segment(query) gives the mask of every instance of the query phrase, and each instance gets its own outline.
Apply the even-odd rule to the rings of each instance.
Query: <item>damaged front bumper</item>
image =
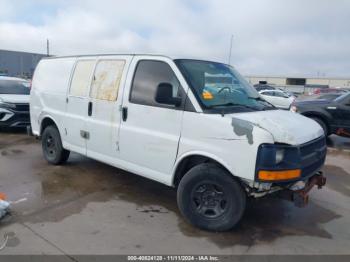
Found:
[[[308,179],[305,184],[305,186],[301,189],[294,189],[293,186],[289,188],[281,190],[276,192],[277,197],[291,201],[298,207],[303,207],[307,205],[308,203],[309,197],[309,193],[314,186],[317,186],[318,189],[321,189],[326,183],[326,178],[321,171],[319,171]]]
[[[303,207],[308,204],[309,193],[314,186],[317,186],[318,189],[321,189],[326,183],[326,178],[321,171],[317,171],[317,172],[310,176],[304,180],[300,180],[289,184],[281,185],[274,185],[271,183],[254,183],[246,187],[246,192],[249,197],[258,198],[267,196],[281,198],[292,202],[299,207]]]

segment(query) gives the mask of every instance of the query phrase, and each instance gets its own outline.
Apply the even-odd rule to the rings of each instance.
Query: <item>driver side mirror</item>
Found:
[[[181,97],[173,97],[173,86],[169,83],[160,83],[157,88],[155,97],[155,101],[158,103],[162,104],[173,105],[177,107],[179,107],[180,106],[182,101]]]

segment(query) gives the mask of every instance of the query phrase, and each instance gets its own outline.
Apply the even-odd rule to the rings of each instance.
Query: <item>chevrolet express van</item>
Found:
[[[83,56],[48,58],[41,60],[34,73],[30,101],[31,126],[33,134],[41,138],[44,157],[51,164],[58,165],[67,161],[70,151],[77,152],[88,157],[177,188],[177,200],[180,211],[189,222],[203,229],[215,231],[229,230],[239,222],[245,209],[247,199],[270,195],[286,197],[300,205],[306,203],[309,190],[315,185],[322,187],[326,180],[319,171],[325,161],[326,147],[323,130],[315,121],[291,112],[279,110],[259,96],[258,92],[245,81],[233,67],[220,63],[200,60],[178,59],[155,55],[91,55]]]

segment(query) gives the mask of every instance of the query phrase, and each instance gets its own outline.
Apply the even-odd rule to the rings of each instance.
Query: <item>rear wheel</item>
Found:
[[[44,156],[47,161],[52,164],[57,165],[64,163],[68,160],[70,152],[70,151],[66,150],[63,148],[61,138],[58,129],[54,126],[50,126],[46,127],[42,135],[42,148]]]
[[[213,231],[225,231],[234,227],[240,220],[244,212],[246,204],[246,195],[240,184],[226,171],[214,164],[208,164],[204,163],[194,167],[186,173],[180,182],[178,189],[177,196],[178,205],[181,212],[190,223],[202,229]]]
[[[328,127],[326,123],[321,118],[317,117],[310,117],[319,124],[322,128],[324,132],[325,136],[329,136],[330,135]]]

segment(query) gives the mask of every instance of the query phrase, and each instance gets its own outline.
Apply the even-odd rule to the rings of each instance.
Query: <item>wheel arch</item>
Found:
[[[319,112],[311,111],[310,112],[306,112],[302,113],[303,116],[311,118],[314,117],[316,117],[320,119],[324,122],[327,127],[329,132],[331,131],[330,121],[328,116]]]
[[[188,152],[177,159],[174,169],[172,177],[171,186],[177,187],[180,181],[185,174],[193,167],[199,164],[204,163],[214,163],[216,164],[225,170],[229,173],[234,177],[234,176],[230,170],[231,170],[230,166],[221,159],[211,154],[203,152]]]
[[[60,133],[59,127],[56,122],[52,117],[48,116],[44,116],[41,121],[40,124],[40,131],[39,136],[41,136],[44,130],[47,126],[54,125],[57,129],[59,132]]]

